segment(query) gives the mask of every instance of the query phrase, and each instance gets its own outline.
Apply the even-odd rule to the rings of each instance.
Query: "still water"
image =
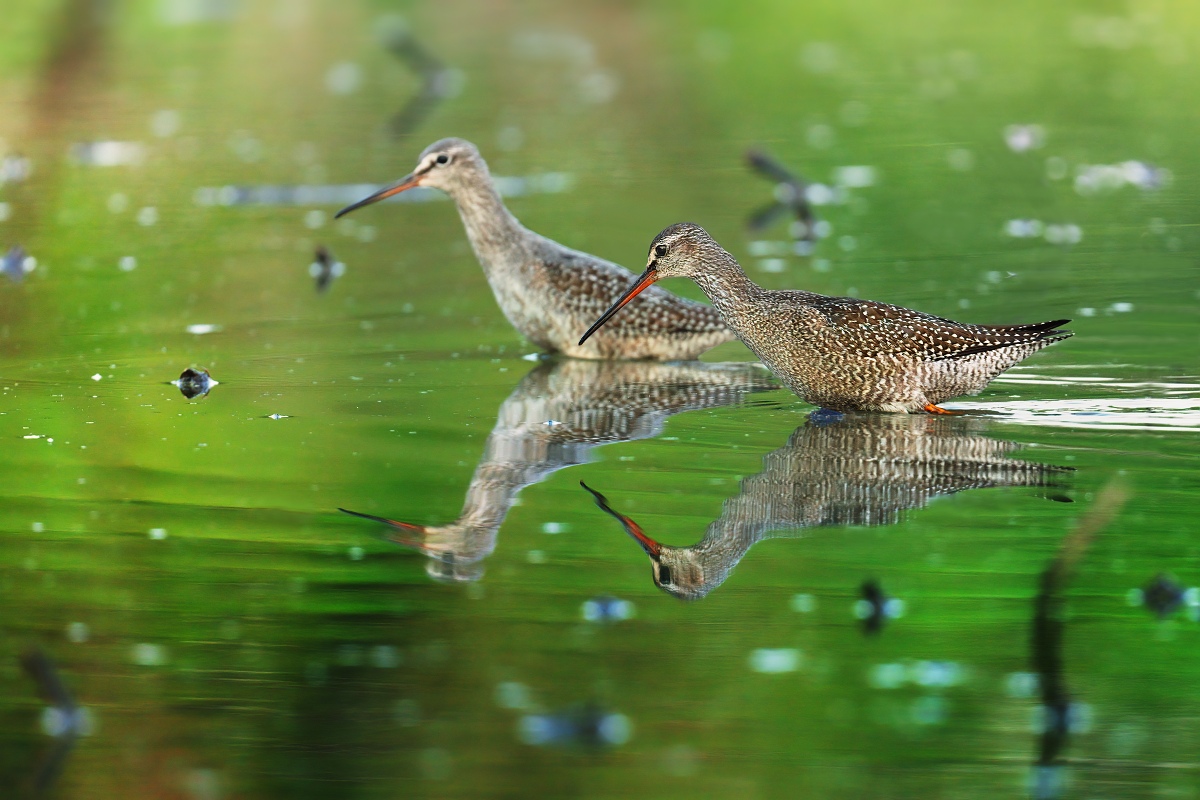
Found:
[[[671,797],[1200,797],[1198,457],[1200,425],[1195,121],[1198,11],[1171,3],[954,6],[936,3],[708,4],[284,3],[267,0],[27,0],[12,5],[0,30],[0,462],[0,794],[80,798]],[[958,407],[964,417],[819,415],[770,379],[735,342],[688,364],[598,364],[539,357],[498,311],[451,205],[432,191],[331,220],[338,207],[409,171],[425,144],[450,134],[476,141],[522,222],[544,235],[637,269],[655,232],[684,218],[704,224],[760,284],[883,300],[976,323],[1072,318],[1076,337],[1040,353]],[[218,383],[189,401],[171,381],[205,368]],[[340,508],[397,521],[391,526],[338,512]]]

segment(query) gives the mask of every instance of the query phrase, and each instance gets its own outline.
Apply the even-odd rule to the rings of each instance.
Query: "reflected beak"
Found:
[[[577,344],[582,345],[589,337],[635,297],[651,285],[658,279],[656,263],[652,262],[629,290],[589,328]]]
[[[592,494],[598,507],[618,520],[630,536],[636,540],[650,558],[658,559],[661,551],[661,545],[645,534],[637,523],[613,510],[608,504],[607,499],[601,494],[587,486],[584,482],[580,480],[580,485],[587,491]]]
[[[426,534],[426,527],[345,509],[339,507],[339,511],[347,514],[381,523],[411,535],[407,537],[402,537],[396,534],[387,535],[388,540],[400,545],[418,550],[422,552],[428,552],[421,538]],[[416,539],[410,538],[415,535]]]
[[[335,214],[335,219],[339,218],[348,213],[357,209],[374,203],[419,185],[420,176],[413,173],[365,198],[342,209]]]

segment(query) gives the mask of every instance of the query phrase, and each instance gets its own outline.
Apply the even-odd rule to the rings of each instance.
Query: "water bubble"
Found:
[[[971,171],[975,165],[975,157],[972,151],[964,148],[954,148],[947,155],[947,161],[952,170],[962,172]]]
[[[89,627],[84,622],[72,622],[67,626],[66,633],[66,638],[73,643],[82,643],[87,641],[90,635]]]
[[[137,214],[136,219],[139,224],[147,227],[155,225],[159,218],[158,209],[152,206],[148,206],[140,209]]]
[[[163,540],[167,538],[168,534],[166,528],[153,528],[148,531],[148,537],[153,540]]]
[[[792,596],[790,603],[791,609],[799,613],[810,613],[816,609],[816,598],[810,594],[799,593]]]
[[[135,257],[131,256],[125,256],[119,259],[118,264],[119,269],[124,272],[130,272],[137,268],[137,261]]]
[[[802,655],[798,649],[792,648],[760,648],[752,651],[748,657],[750,669],[756,672],[768,674],[774,674],[797,671],[801,663]]]
[[[323,210],[317,209],[307,211],[304,217],[304,225],[308,228],[314,230],[323,227],[326,223],[327,215]]]
[[[351,62],[341,62],[330,67],[325,76],[325,83],[328,90],[333,94],[344,95],[352,93],[358,90],[362,82],[362,71],[358,64]]]
[[[179,130],[181,123],[181,116],[179,112],[174,110],[165,109],[155,112],[151,119],[151,130],[155,136],[162,138],[166,138],[174,135]]]
[[[542,532],[548,534],[557,534],[566,532],[570,530],[570,525],[566,523],[554,522],[547,522],[542,525]]]
[[[1040,679],[1037,674],[1029,672],[1012,672],[1005,679],[1005,693],[1012,698],[1028,698],[1033,696],[1039,691]]]
[[[810,147],[817,149],[826,149],[833,145],[835,138],[835,133],[832,127],[823,123],[818,123],[810,126],[806,132],[806,141]]]
[[[161,666],[167,663],[167,654],[165,648],[159,645],[150,643],[138,643],[132,648],[131,659],[134,663],[140,666]]]

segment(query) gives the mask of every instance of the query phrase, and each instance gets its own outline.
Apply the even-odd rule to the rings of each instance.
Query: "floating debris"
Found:
[[[605,710],[593,704],[569,707],[561,712],[546,714],[528,714],[521,717],[518,726],[518,735],[523,743],[538,746],[601,748],[618,746],[627,742],[632,736],[632,724],[628,717],[622,714]]]
[[[636,608],[632,602],[608,595],[604,595],[587,600],[582,604],[581,611],[583,618],[590,622],[606,623],[626,620],[632,618],[636,612]]]
[[[145,146],[139,142],[105,141],[78,143],[71,146],[70,154],[72,159],[80,165],[103,167],[140,165],[145,159]]]
[[[318,245],[316,249],[313,262],[309,267],[309,274],[314,278],[317,291],[324,292],[335,278],[341,277],[345,271],[345,266],[343,262],[335,260],[330,251],[324,245]]]
[[[179,388],[182,394],[188,399],[205,396],[219,382],[211,378],[209,371],[205,369],[197,370],[193,368],[188,368],[181,373],[180,378],[170,383]]]
[[[815,224],[817,220],[809,196],[810,184],[801,177],[793,173],[765,152],[751,149],[745,154],[746,162],[754,171],[775,182],[774,201],[751,214],[746,224],[752,232],[764,229],[783,213],[790,212],[796,219],[791,229],[796,240],[813,243],[817,236]]]
[[[904,602],[896,598],[891,598],[886,595],[878,581],[871,579],[863,583],[860,591],[862,596],[854,605],[854,615],[863,622],[864,633],[873,634],[880,632],[886,620],[901,617],[904,612]]]
[[[14,244],[7,252],[0,261],[0,271],[4,272],[13,282],[20,282],[25,276],[36,268],[37,263],[35,259],[27,254],[23,247]]]
[[[1157,615],[1159,619],[1164,619],[1186,606],[1190,617],[1194,619],[1200,618],[1200,588],[1194,587],[1186,588],[1165,573],[1160,573],[1143,588],[1130,590],[1128,598],[1131,605],[1143,605]]]

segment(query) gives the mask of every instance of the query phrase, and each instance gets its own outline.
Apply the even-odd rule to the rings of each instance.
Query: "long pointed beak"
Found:
[[[335,219],[339,218],[348,213],[364,206],[369,205],[419,185],[420,176],[413,173],[369,196],[342,209],[335,214]]]
[[[426,527],[350,510],[338,507],[338,510],[344,513],[384,524],[403,532],[417,536],[416,540],[409,538],[403,538],[394,534],[387,536],[389,540],[406,547],[410,547],[425,553],[427,549],[419,537],[423,537],[426,532]]]
[[[630,289],[589,328],[577,344],[582,345],[589,337],[635,297],[651,285],[658,279],[656,265],[651,263]]]
[[[588,486],[582,480],[579,485],[592,494],[598,507],[618,520],[630,536],[636,540],[650,557],[657,559],[661,551],[661,545],[643,532],[639,525],[629,518],[613,510],[608,504],[607,500],[603,495]]]

